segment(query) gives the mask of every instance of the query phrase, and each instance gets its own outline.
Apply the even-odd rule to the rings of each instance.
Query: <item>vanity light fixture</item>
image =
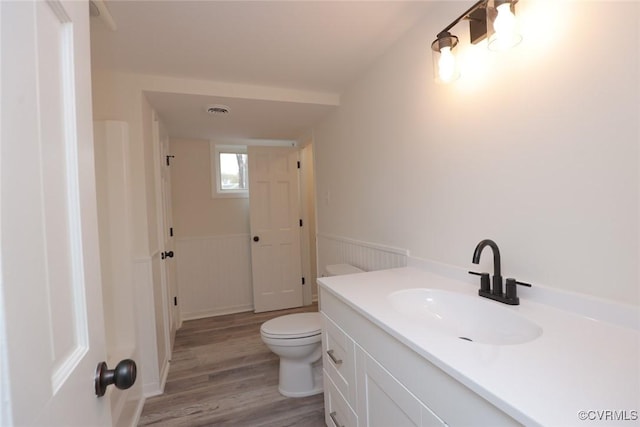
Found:
[[[518,44],[522,39],[517,29],[517,23],[515,15],[515,4],[519,0],[480,0],[472,6],[436,35],[435,41],[431,44],[435,79],[439,83],[449,83],[457,79],[460,75],[454,50],[458,43],[459,39],[450,33],[451,29],[464,19],[469,22],[471,44],[476,44],[488,37],[488,45],[490,50],[505,50]]]

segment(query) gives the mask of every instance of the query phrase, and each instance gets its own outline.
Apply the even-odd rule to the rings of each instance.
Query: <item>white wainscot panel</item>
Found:
[[[340,264],[344,263],[353,265],[366,271],[371,271],[407,266],[408,251],[403,249],[336,236],[319,233],[317,236],[319,277],[326,276],[325,267],[331,264]]]
[[[187,320],[244,311],[253,310],[250,244],[250,234],[245,234],[195,238],[184,238],[176,240],[176,254],[177,276],[182,320]]]

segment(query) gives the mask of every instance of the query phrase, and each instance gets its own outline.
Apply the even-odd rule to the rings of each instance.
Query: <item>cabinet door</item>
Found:
[[[344,397],[338,390],[335,384],[325,369],[324,374],[324,385],[325,407],[325,422],[328,427],[358,427],[358,420],[356,415]]]
[[[351,338],[329,318],[324,314],[322,315],[323,327],[323,366],[325,370],[334,382],[340,392],[351,406],[355,406],[355,397],[356,393],[355,386],[354,349],[355,344]]]
[[[385,427],[392,426],[396,427],[415,426],[421,427],[432,426],[442,427],[446,425],[388,372],[360,347],[356,345],[356,378],[358,393],[357,415],[362,425],[373,427]]]

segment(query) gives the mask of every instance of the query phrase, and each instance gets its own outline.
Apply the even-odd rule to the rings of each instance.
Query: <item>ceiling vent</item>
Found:
[[[229,107],[224,105],[217,104],[215,105],[208,105],[206,108],[206,112],[212,115],[226,115],[230,113],[230,109]]]

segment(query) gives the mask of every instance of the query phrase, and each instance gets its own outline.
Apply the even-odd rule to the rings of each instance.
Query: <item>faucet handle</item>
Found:
[[[472,271],[468,271],[468,273],[473,275],[477,275],[481,277],[481,282],[480,291],[485,292],[490,292],[490,277],[489,273],[481,273]]]
[[[516,285],[519,285],[528,287],[532,287],[532,285],[528,283],[520,282],[513,278],[507,278],[505,282],[506,286],[506,299],[509,300],[515,301],[515,305],[519,304],[519,299],[517,293]]]

